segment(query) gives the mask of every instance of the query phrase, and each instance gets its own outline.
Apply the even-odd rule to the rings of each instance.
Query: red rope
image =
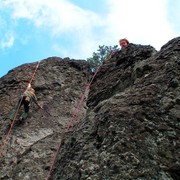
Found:
[[[1,155],[3,154],[3,151],[7,142],[11,132],[13,126],[17,116],[18,112],[19,111],[22,100],[22,97],[19,103],[18,107],[15,113],[15,115],[12,122],[11,123],[10,128],[5,139],[1,148],[0,156]]]
[[[50,169],[46,178],[46,180],[48,180],[50,178],[51,172],[56,161],[57,157],[58,154],[61,146],[61,141],[58,145],[57,149],[53,157],[53,159]]]
[[[40,60],[37,64],[33,74],[31,80],[30,80],[28,85],[31,84],[34,78],[40,63]]]
[[[21,105],[22,101],[23,98],[22,97],[19,103],[18,108],[16,110],[15,115],[12,122],[11,123],[10,128],[7,134],[2,146],[0,150],[0,155],[2,155],[6,144],[8,140],[8,139],[10,136],[10,134],[12,130],[14,124],[19,110]],[[34,77],[35,77],[36,72],[40,63],[39,61],[38,64],[37,64],[31,79],[28,84],[27,87],[28,87],[31,82],[32,82]]]
[[[96,75],[100,68],[100,65],[96,70],[94,74],[89,83],[90,84],[87,84],[86,88],[83,94],[77,107],[76,111],[72,117],[67,123],[67,127],[66,125],[65,129],[67,133],[77,120],[77,118],[79,115],[80,111],[82,107],[83,102],[87,92],[89,90],[90,86],[92,83]]]
[[[67,125],[65,125],[65,129],[64,127],[65,132],[68,132],[70,130],[77,120],[77,118],[78,116],[83,103],[86,93],[89,89],[97,73],[100,70],[101,64],[96,70],[93,76],[90,81],[86,86],[85,90],[80,100],[75,112],[72,117],[67,123]],[[57,157],[58,154],[61,147],[61,145],[62,139],[58,145],[58,147],[53,157],[53,159],[50,169],[46,178],[46,180],[49,180],[51,173],[52,170],[56,161]]]

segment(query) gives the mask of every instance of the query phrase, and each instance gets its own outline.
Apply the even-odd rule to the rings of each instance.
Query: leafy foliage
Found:
[[[116,51],[119,50],[118,47],[118,45],[114,45],[113,47],[111,46],[99,45],[99,50],[98,48],[97,52],[93,52],[92,57],[88,58],[87,61],[88,62],[91,69],[93,71],[102,63],[111,57],[110,56],[110,55],[112,51]]]

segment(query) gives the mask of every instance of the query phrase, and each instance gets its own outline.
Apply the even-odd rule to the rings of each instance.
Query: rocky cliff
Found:
[[[35,90],[38,101],[44,108],[44,110],[38,109],[37,105],[31,104],[30,113],[30,117],[27,118],[23,124],[18,125],[14,125],[7,142],[3,151],[3,155],[0,159],[0,179],[6,179],[21,180],[25,179],[40,180],[45,179],[49,170],[55,150],[56,152],[57,144],[60,142],[64,126],[71,117],[84,90],[89,78],[89,70],[86,61],[78,61],[53,57],[41,61],[37,70],[37,72],[32,82],[32,86]],[[9,118],[13,108],[20,95],[23,93],[34,72],[37,63],[30,64],[25,64],[12,70],[5,76],[0,79],[0,96],[1,122],[0,126],[1,130],[0,132],[1,146],[2,147],[7,135],[10,121]],[[87,109],[85,102],[81,108],[80,117],[84,117]],[[23,107],[22,107],[18,113],[22,115]]]
[[[59,150],[49,179],[56,180],[60,179],[65,180],[69,179],[76,180],[82,179],[95,180],[123,180],[130,179],[147,180],[162,179],[173,180],[180,179],[180,81],[180,36],[168,42],[157,52],[153,47],[140,45],[132,44],[117,53],[108,61],[101,66],[90,87],[89,93],[82,107],[76,123],[71,131],[63,133],[64,126],[72,115],[83,93],[88,82],[92,76],[89,73],[88,67],[85,61],[78,61],[66,59],[51,58],[42,61],[37,73],[36,77],[33,82],[39,101],[43,106],[45,110],[38,110],[34,105],[31,109],[30,117],[21,125],[13,128],[12,132],[0,161],[0,175],[1,179],[27,179],[40,180],[46,178],[52,164],[53,153],[57,151],[57,146],[61,141]],[[1,127],[0,135],[2,143],[5,137],[6,128],[8,120],[7,115],[11,110],[19,96],[21,94],[31,75],[35,64],[27,64],[14,69],[1,79],[0,89]]]

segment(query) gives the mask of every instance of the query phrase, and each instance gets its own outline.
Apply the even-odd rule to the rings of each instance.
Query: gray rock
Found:
[[[68,132],[64,132],[65,127],[71,118],[84,91],[87,83],[91,76],[86,62],[67,59],[62,59],[54,57],[42,61],[33,84],[37,93],[38,99],[46,111],[38,110],[35,106],[31,107],[31,111],[30,116],[23,125],[13,128],[10,138],[4,151],[4,157],[1,158],[0,169],[0,175],[2,179],[28,179],[38,180],[45,179],[48,175],[57,146],[60,142],[60,148],[50,175],[50,180],[80,180],[125,180],[129,179],[144,180],[157,180],[162,179],[173,180],[180,179],[180,145],[179,141],[180,133],[180,118],[179,114],[180,110],[180,40],[180,36],[173,39],[166,44],[157,52],[153,47],[131,44],[123,50],[118,52],[115,56],[102,66],[91,85],[89,93],[86,97],[78,116],[77,120],[71,123],[73,127]],[[5,136],[4,132],[8,121],[7,116],[18,97],[23,91],[31,75],[36,63],[19,66],[11,71],[7,75],[0,79],[0,103],[2,122],[0,137],[3,143]]]

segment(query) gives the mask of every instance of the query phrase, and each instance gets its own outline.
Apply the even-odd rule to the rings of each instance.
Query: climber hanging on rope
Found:
[[[28,86],[24,93],[20,97],[16,104],[14,109],[13,110],[12,114],[11,114],[10,118],[11,122],[13,120],[16,113],[20,108],[23,104],[24,106],[24,111],[20,118],[19,119],[20,123],[21,122],[27,118],[29,114],[29,110],[30,104],[32,101],[41,109],[43,109],[43,107],[37,102],[37,98],[35,94],[35,90],[31,87],[31,84],[28,84]]]

